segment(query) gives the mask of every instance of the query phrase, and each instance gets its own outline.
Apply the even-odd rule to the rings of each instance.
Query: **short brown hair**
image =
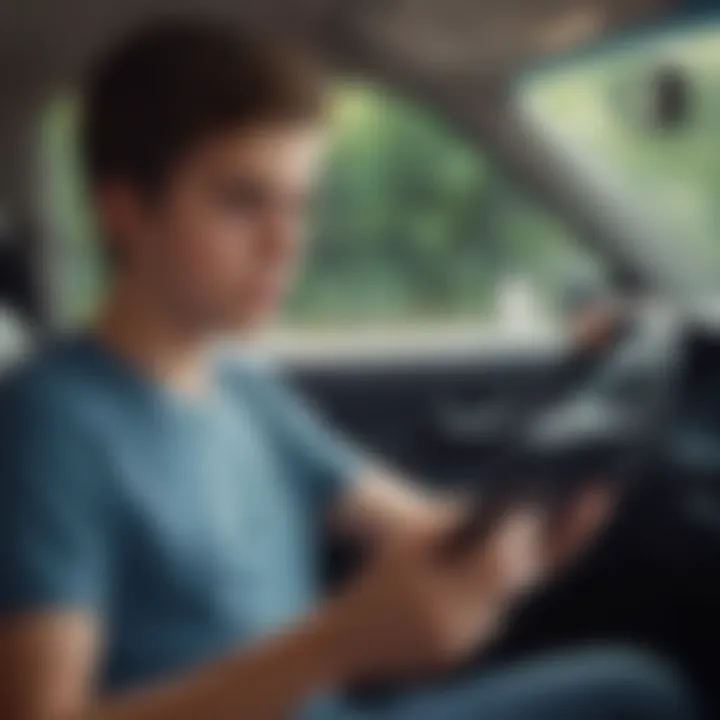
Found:
[[[302,53],[255,33],[215,20],[170,19],[158,22],[126,37],[95,67],[89,78],[83,99],[84,117],[81,134],[81,144],[88,180],[91,187],[113,177],[127,180],[143,191],[155,190],[191,146],[212,133],[260,122],[303,122],[317,119],[322,109],[323,89],[320,74]]]

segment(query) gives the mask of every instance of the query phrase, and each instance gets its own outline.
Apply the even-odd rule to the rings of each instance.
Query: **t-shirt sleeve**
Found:
[[[75,414],[72,405],[67,406],[54,397],[52,390],[35,387],[27,380],[5,380],[0,387],[0,584],[0,614],[52,607],[67,607],[100,610],[106,596],[106,514],[100,496],[100,465],[97,451]]]
[[[279,374],[267,370],[260,373],[252,380],[257,399],[279,443],[279,450],[284,461],[292,464],[293,475],[299,479],[321,508],[326,509],[359,478],[362,470],[368,463],[365,453],[348,440],[344,435],[287,384]]]

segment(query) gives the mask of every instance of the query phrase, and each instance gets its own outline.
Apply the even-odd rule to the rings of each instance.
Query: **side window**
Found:
[[[308,249],[304,271],[279,326],[279,331],[347,336],[370,329],[399,331],[452,326],[472,330],[534,332],[553,325],[562,296],[569,283],[597,281],[597,267],[559,221],[521,195],[481,150],[428,110],[379,88],[351,83],[337,88],[334,94],[329,157],[308,225]],[[48,115],[45,130],[48,164],[48,210],[57,240],[58,305],[61,321],[74,322],[91,310],[103,279],[92,238],[94,233],[83,210],[76,165],[66,139],[73,123],[72,103],[57,104]]]
[[[94,312],[104,284],[104,270],[95,227],[87,208],[76,142],[78,118],[77,105],[72,97],[63,97],[51,104],[40,125],[40,150],[43,163],[41,176],[42,188],[41,198],[45,233],[48,239],[46,256],[46,282],[50,290],[50,311],[56,324],[66,327],[83,322]]]

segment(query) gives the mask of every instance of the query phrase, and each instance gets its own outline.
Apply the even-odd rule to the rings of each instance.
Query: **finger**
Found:
[[[498,551],[503,584],[505,592],[514,593],[521,592],[532,586],[537,582],[543,571],[542,554],[542,536],[544,524],[542,515],[537,508],[528,507],[511,515],[500,530],[498,540]]]
[[[592,487],[583,489],[569,504],[558,520],[551,525],[546,550],[546,561],[550,567],[557,567],[566,563],[585,548],[602,530],[611,514],[615,503],[613,493],[605,486],[599,484]]]
[[[486,592],[508,593],[532,583],[541,568],[542,529],[543,525],[540,514],[529,508],[508,510],[504,517],[498,519],[495,529],[459,561],[458,571],[471,583],[482,585]]]
[[[424,531],[425,539],[430,543],[436,544],[443,539],[459,526],[466,517],[470,502],[466,496],[446,496],[442,502],[435,503],[431,517],[426,524]]]

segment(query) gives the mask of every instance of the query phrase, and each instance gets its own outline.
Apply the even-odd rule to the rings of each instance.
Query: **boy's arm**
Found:
[[[96,619],[90,614],[59,610],[25,614],[3,620],[0,626],[0,716],[7,720],[193,720],[200,717],[220,720],[243,717],[259,720],[279,720],[298,707],[311,694],[343,681],[352,664],[352,650],[329,611],[320,613],[294,629],[262,642],[253,648],[217,660],[169,680],[114,696],[96,697],[93,691],[93,674],[101,654],[102,632]]]
[[[268,369],[253,376],[252,386],[257,394],[255,398],[279,441],[281,453],[286,460],[290,457],[294,469],[310,494],[328,511],[333,529],[361,540],[376,543],[416,537],[422,538],[445,531],[459,520],[463,507],[462,499],[439,493],[431,493],[399,472],[385,466],[348,442],[342,433],[283,382],[282,377]]]
[[[462,498],[448,493],[432,493],[399,473],[369,463],[357,472],[347,491],[339,497],[331,512],[332,527],[341,533],[375,544],[382,544],[405,540],[414,541],[442,535],[460,523],[465,505]]]

